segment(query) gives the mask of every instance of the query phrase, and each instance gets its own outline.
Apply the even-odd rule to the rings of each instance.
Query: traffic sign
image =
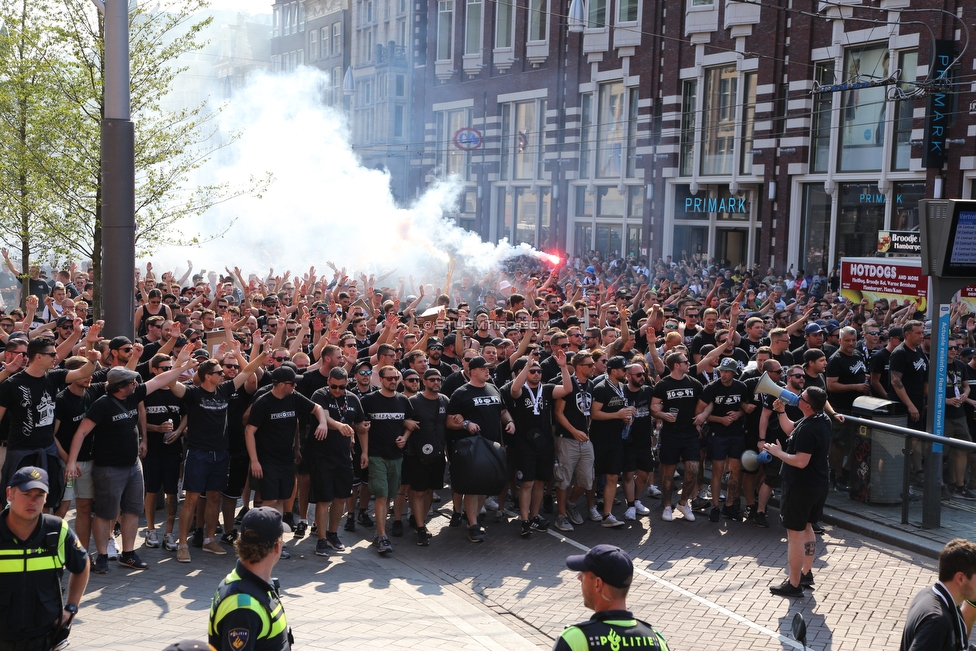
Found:
[[[466,127],[458,130],[454,136],[454,144],[459,149],[467,151],[475,150],[481,147],[483,140],[481,132],[474,128],[470,127]]]

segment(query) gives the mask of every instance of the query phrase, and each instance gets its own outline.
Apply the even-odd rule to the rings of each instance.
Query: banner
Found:
[[[871,306],[878,299],[897,300],[900,305],[907,301],[916,301],[918,310],[926,311],[926,301],[928,285],[928,278],[922,275],[919,264],[896,264],[884,262],[882,258],[877,258],[878,262],[843,259],[841,263],[841,294],[854,303],[859,303],[863,298],[867,298]]]

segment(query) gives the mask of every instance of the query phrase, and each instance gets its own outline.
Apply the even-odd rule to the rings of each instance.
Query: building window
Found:
[[[496,9],[495,48],[500,49],[511,48],[513,41],[514,19],[514,4],[511,2],[496,2]]]
[[[437,60],[451,60],[453,51],[453,20],[454,0],[439,0],[438,5],[437,48]]]
[[[373,4],[373,0],[366,0],[363,4],[364,20],[365,24],[370,24],[374,21]]]
[[[606,26],[606,8],[607,0],[590,0],[588,11],[588,28],[597,29],[602,28]]]
[[[830,256],[831,198],[824,190],[824,184],[807,184],[803,186],[803,206],[801,227],[800,256],[800,267],[805,271],[815,272],[819,268],[827,269]],[[876,238],[876,232],[872,236]]]
[[[838,149],[838,171],[881,171],[882,159],[887,85],[846,91],[841,94],[841,145]],[[843,81],[851,82],[858,81],[881,80],[888,76],[890,53],[886,45],[867,48],[848,49],[845,53]]]
[[[330,27],[325,27],[320,30],[320,57],[324,59],[330,56]]]
[[[406,79],[405,75],[401,74],[397,74],[395,77],[395,97],[405,97],[405,83]]]
[[[331,78],[332,84],[332,104],[337,105],[341,103],[341,85],[342,77],[341,68],[337,66],[332,68],[332,74]]]
[[[919,230],[919,207],[918,202],[926,197],[926,190],[924,182],[893,183],[893,207],[890,226],[890,230]]]
[[[332,55],[340,55],[342,52],[342,22],[335,22],[332,27]]]
[[[636,175],[637,153],[636,155],[638,128],[638,89],[635,87],[627,89],[628,97],[628,111],[626,145],[626,176],[633,179]]]
[[[470,109],[466,108],[447,111],[436,111],[436,122],[437,144],[439,155],[439,164],[443,175],[458,175],[467,181],[470,153],[457,148],[454,143],[454,135],[459,129],[470,126]]]
[[[813,172],[828,172],[831,117],[833,93],[815,93],[814,98],[812,135],[811,142],[811,167]],[[833,61],[816,63],[815,72],[815,80],[818,84],[827,85],[835,83]],[[783,121],[787,119],[784,114]]]
[[[696,117],[697,87],[697,80],[688,80],[683,83],[680,146],[680,173],[684,176],[690,176],[692,172],[694,152]]]
[[[743,75],[744,90],[742,116],[740,174],[753,174],[753,145],[754,141],[757,73],[751,72]]]
[[[512,170],[511,178],[515,180],[528,180],[541,178],[542,159],[541,154],[545,124],[546,99],[528,101],[502,105],[501,180],[509,179],[509,170]]]
[[[618,0],[618,11],[617,22],[636,22],[638,15],[638,0]]]
[[[472,55],[480,53],[482,46],[482,0],[467,0],[465,20],[466,25],[465,38],[465,54]]]
[[[281,32],[281,10],[282,8],[278,6],[273,6],[273,21],[272,36],[276,37],[280,36]]]
[[[374,33],[372,29],[368,27],[365,31],[364,47],[365,45],[365,60],[370,63],[373,60],[374,44]]]
[[[547,40],[548,32],[548,14],[547,10],[548,0],[529,0],[528,7],[529,12],[528,21],[529,26],[528,41],[543,41]]]
[[[399,19],[397,22],[397,45],[401,47],[406,47],[407,29],[407,23],[406,19]]]
[[[303,2],[298,5],[298,31],[305,31],[305,7]]]
[[[401,104],[394,107],[394,137],[399,138],[403,138],[404,114],[404,108]]]
[[[714,0],[692,0],[692,7],[703,6],[714,6]]]
[[[892,170],[905,171],[910,169],[911,146],[910,142],[913,123],[913,110],[916,103],[912,98],[894,102],[894,137],[892,151]],[[914,89],[909,85],[916,80],[917,73],[917,63],[918,55],[917,51],[901,52],[899,57],[900,81],[900,87],[907,92]]]
[[[542,187],[535,192],[525,187],[516,187],[509,193],[506,188],[497,188],[496,219],[498,239],[508,238],[513,244],[525,243],[537,247],[547,247],[550,243],[550,188]]]
[[[589,178],[592,152],[592,145],[591,141],[592,137],[593,117],[593,96],[590,92],[581,96],[581,130],[580,153],[580,174],[581,178]]]
[[[701,175],[726,175],[732,173],[734,148],[735,124],[735,102],[738,78],[735,65],[708,69],[705,73],[705,87],[702,134],[703,140],[703,153],[701,163]]]
[[[313,30],[308,33],[309,44],[308,48],[309,54],[309,62],[314,61],[318,59],[318,30]]]
[[[623,81],[603,84],[599,88],[598,113],[597,145],[596,158],[597,162],[596,177],[601,178],[610,178],[619,177],[621,172],[622,153],[624,149],[627,127],[624,103],[625,99]]]

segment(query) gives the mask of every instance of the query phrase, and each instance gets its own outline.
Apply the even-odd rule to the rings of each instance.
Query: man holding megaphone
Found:
[[[778,400],[784,391],[783,387],[772,379],[777,378],[786,382],[786,391],[796,398],[795,404],[799,403],[798,396],[803,392],[804,374],[803,368],[799,365],[783,368],[776,360],[772,360],[764,366],[765,373],[756,390],[763,395],[763,408],[759,426],[759,451],[763,450],[766,442],[784,443],[788,437],[780,425],[780,413],[785,411],[786,418],[791,422],[804,416],[797,406]],[[775,457],[766,465],[762,483],[759,489],[757,508],[754,520],[759,527],[768,528],[767,506],[773,490],[782,487],[782,461]]]

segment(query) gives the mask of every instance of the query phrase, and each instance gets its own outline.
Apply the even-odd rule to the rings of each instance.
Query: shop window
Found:
[[[678,261],[705,261],[707,257],[708,237],[708,228],[704,226],[698,226],[676,225],[674,229],[673,248],[672,259]]]
[[[924,182],[893,183],[893,206],[890,225],[890,230],[919,230],[919,200],[926,198],[926,187]]]
[[[830,253],[831,197],[824,190],[823,184],[805,184],[803,188],[803,206],[801,226],[800,253],[800,267],[807,272],[814,272],[819,268],[827,269]]]
[[[851,257],[874,256],[877,252],[877,234],[884,226],[886,196],[878,192],[877,183],[839,184],[839,209],[835,243],[835,263],[843,257]]]
[[[816,93],[814,97],[812,139],[811,137],[811,167],[813,172],[828,172],[832,100],[834,93]],[[816,83],[823,85],[835,84],[833,61],[816,64],[814,73]],[[785,123],[785,112],[783,119]]]
[[[592,249],[592,240],[593,230],[591,222],[576,222],[574,232],[574,255],[578,257],[587,256]]]
[[[703,121],[702,135],[703,139],[703,152],[701,166],[701,175],[717,175],[732,174],[735,128],[735,100],[737,93],[738,76],[734,65],[724,67],[708,69],[705,73],[705,91],[702,117]]]

